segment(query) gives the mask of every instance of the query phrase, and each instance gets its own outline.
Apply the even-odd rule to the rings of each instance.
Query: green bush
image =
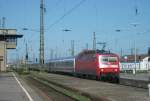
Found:
[[[29,74],[29,71],[24,68],[17,68],[15,71],[20,75],[25,75]]]

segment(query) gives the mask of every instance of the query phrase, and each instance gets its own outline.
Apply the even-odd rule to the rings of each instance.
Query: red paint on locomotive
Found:
[[[91,50],[87,50],[82,52],[76,57],[75,68],[75,72],[78,74],[91,75],[95,76],[100,79],[103,75],[104,77],[110,75],[111,75],[111,77],[115,78],[119,78],[120,69],[119,66],[119,59],[118,55],[108,52],[107,52],[103,50],[95,50],[97,51]]]

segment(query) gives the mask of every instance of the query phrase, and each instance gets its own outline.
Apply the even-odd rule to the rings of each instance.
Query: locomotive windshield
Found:
[[[104,56],[101,57],[101,62],[117,62],[117,57]]]

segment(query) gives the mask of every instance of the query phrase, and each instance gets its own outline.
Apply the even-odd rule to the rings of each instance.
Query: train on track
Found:
[[[47,70],[49,72],[65,73],[74,75],[79,76],[94,77],[99,80],[110,80],[112,81],[119,82],[120,65],[119,64],[119,56],[116,54],[108,52],[110,51],[98,50],[84,50],[76,56],[74,57],[67,58],[51,59],[47,62],[46,66],[44,66],[45,70]],[[37,68],[37,66],[34,66],[34,68]]]

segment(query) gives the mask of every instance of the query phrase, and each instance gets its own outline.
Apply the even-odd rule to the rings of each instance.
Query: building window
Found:
[[[15,45],[17,41],[16,38],[7,38],[7,41],[10,45],[11,43],[14,44],[15,42]]]

